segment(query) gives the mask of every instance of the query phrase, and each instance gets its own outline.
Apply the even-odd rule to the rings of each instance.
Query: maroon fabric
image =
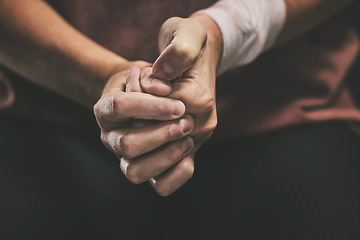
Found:
[[[340,120],[360,122],[360,115],[344,82],[345,76],[357,54],[359,49],[359,39],[355,31],[345,23],[339,20],[334,20],[325,24],[311,33],[285,45],[272,50],[262,56],[254,63],[246,67],[232,71],[218,80],[218,109],[220,125],[216,132],[217,136],[225,137],[256,133],[295,124],[318,121]]]
[[[215,134],[218,138],[240,136],[265,131],[290,125],[316,121],[323,121],[337,119],[360,122],[360,113],[354,105],[350,95],[343,83],[344,78],[359,48],[359,40],[355,32],[344,23],[336,21],[324,25],[307,35],[264,54],[255,62],[246,67],[233,70],[218,79],[217,93],[219,124]],[[168,18],[174,16],[186,17],[197,10],[209,6],[214,0],[161,1],[157,0],[116,1],[110,0],[87,1],[83,0],[48,0],[50,4],[76,28],[102,45],[130,60],[145,60],[151,62],[157,57],[157,34],[162,23]],[[91,110],[85,109],[57,95],[32,84],[4,68],[5,73],[11,81],[17,96],[13,105],[0,113],[5,115],[58,123],[90,130],[98,129]],[[0,84],[0,94],[2,93],[1,86],[9,85]]]
[[[130,1],[98,0],[94,1],[82,0],[47,0],[56,9],[76,28],[105,47],[117,53],[121,56],[129,60],[143,60],[153,62],[158,55],[157,38],[162,23],[167,19],[174,16],[187,17],[197,10],[210,6],[216,0],[184,0],[180,1],[176,0],[136,0]]]

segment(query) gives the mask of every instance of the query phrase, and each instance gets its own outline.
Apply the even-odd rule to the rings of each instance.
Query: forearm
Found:
[[[56,92],[66,97],[74,100],[86,106],[92,106],[100,96],[103,88],[107,80],[114,71],[125,69],[130,64],[126,60],[99,45],[79,32],[70,25],[49,6],[45,2],[38,0],[27,1],[19,0],[0,0],[0,63],[9,68],[33,82]]]

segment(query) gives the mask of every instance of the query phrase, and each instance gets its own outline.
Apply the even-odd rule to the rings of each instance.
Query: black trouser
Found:
[[[115,157],[103,147],[99,138],[61,127],[25,122],[19,122],[1,119],[0,124],[0,239],[125,239],[205,239],[209,238],[228,239],[360,239],[360,139],[340,123],[323,123],[290,128],[247,138],[218,143],[210,143],[202,147],[196,156],[196,171],[192,180],[170,197],[165,198],[157,196],[148,184],[132,185],[122,175]]]

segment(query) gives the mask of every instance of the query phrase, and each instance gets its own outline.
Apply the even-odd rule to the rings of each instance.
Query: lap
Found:
[[[172,196],[165,198],[157,196],[147,184],[131,185],[121,174],[116,158],[102,146],[99,138],[61,127],[20,121],[0,120],[0,143],[1,148],[0,187],[3,197],[1,220],[6,227],[1,234],[8,239],[28,239],[30,235],[37,238],[70,239],[79,236],[95,239],[119,238],[128,235],[135,239],[142,237],[160,239],[172,236],[192,238],[217,235],[246,237],[250,239],[264,238],[291,239],[313,238],[318,239],[355,239],[356,228],[359,224],[359,190],[360,150],[358,137],[341,124],[327,123],[296,127],[250,137],[217,143],[206,144],[196,156],[196,168],[194,178]]]
[[[219,193],[215,199],[211,206],[219,215],[218,222],[227,233],[233,231],[233,235],[246,236],[249,240],[253,236],[266,239],[358,239],[360,235],[359,227],[360,223],[360,190],[359,186],[360,180],[360,141],[358,136],[349,130],[343,123],[321,123],[289,128],[221,144],[221,149],[213,145],[201,150],[201,158],[205,160],[203,164],[198,164],[199,175],[208,175],[207,181],[208,187]],[[206,159],[212,159],[212,163],[205,163]]]
[[[118,161],[102,144],[99,137],[85,134],[72,129],[63,128],[58,126],[30,122],[1,120],[0,127],[1,164],[0,169],[0,188],[3,202],[0,206],[4,208],[0,217],[7,227],[0,230],[0,235],[6,235],[0,239],[29,239],[29,235],[34,239],[74,239],[79,236],[89,239],[115,239],[126,233],[142,236],[143,232],[138,232],[138,228],[148,227],[150,219],[145,218],[156,214],[146,199],[153,197],[145,186],[134,186],[126,181],[121,173]],[[127,227],[119,232],[123,225]]]

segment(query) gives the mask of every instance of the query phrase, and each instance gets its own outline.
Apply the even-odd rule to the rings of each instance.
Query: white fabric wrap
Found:
[[[247,64],[254,60],[262,51],[270,48],[275,41],[285,22],[286,18],[286,6],[284,0],[221,0],[208,8],[197,12],[194,14],[207,14],[217,23],[222,33],[224,46],[221,60],[217,72],[218,76],[227,70],[235,67]]]

